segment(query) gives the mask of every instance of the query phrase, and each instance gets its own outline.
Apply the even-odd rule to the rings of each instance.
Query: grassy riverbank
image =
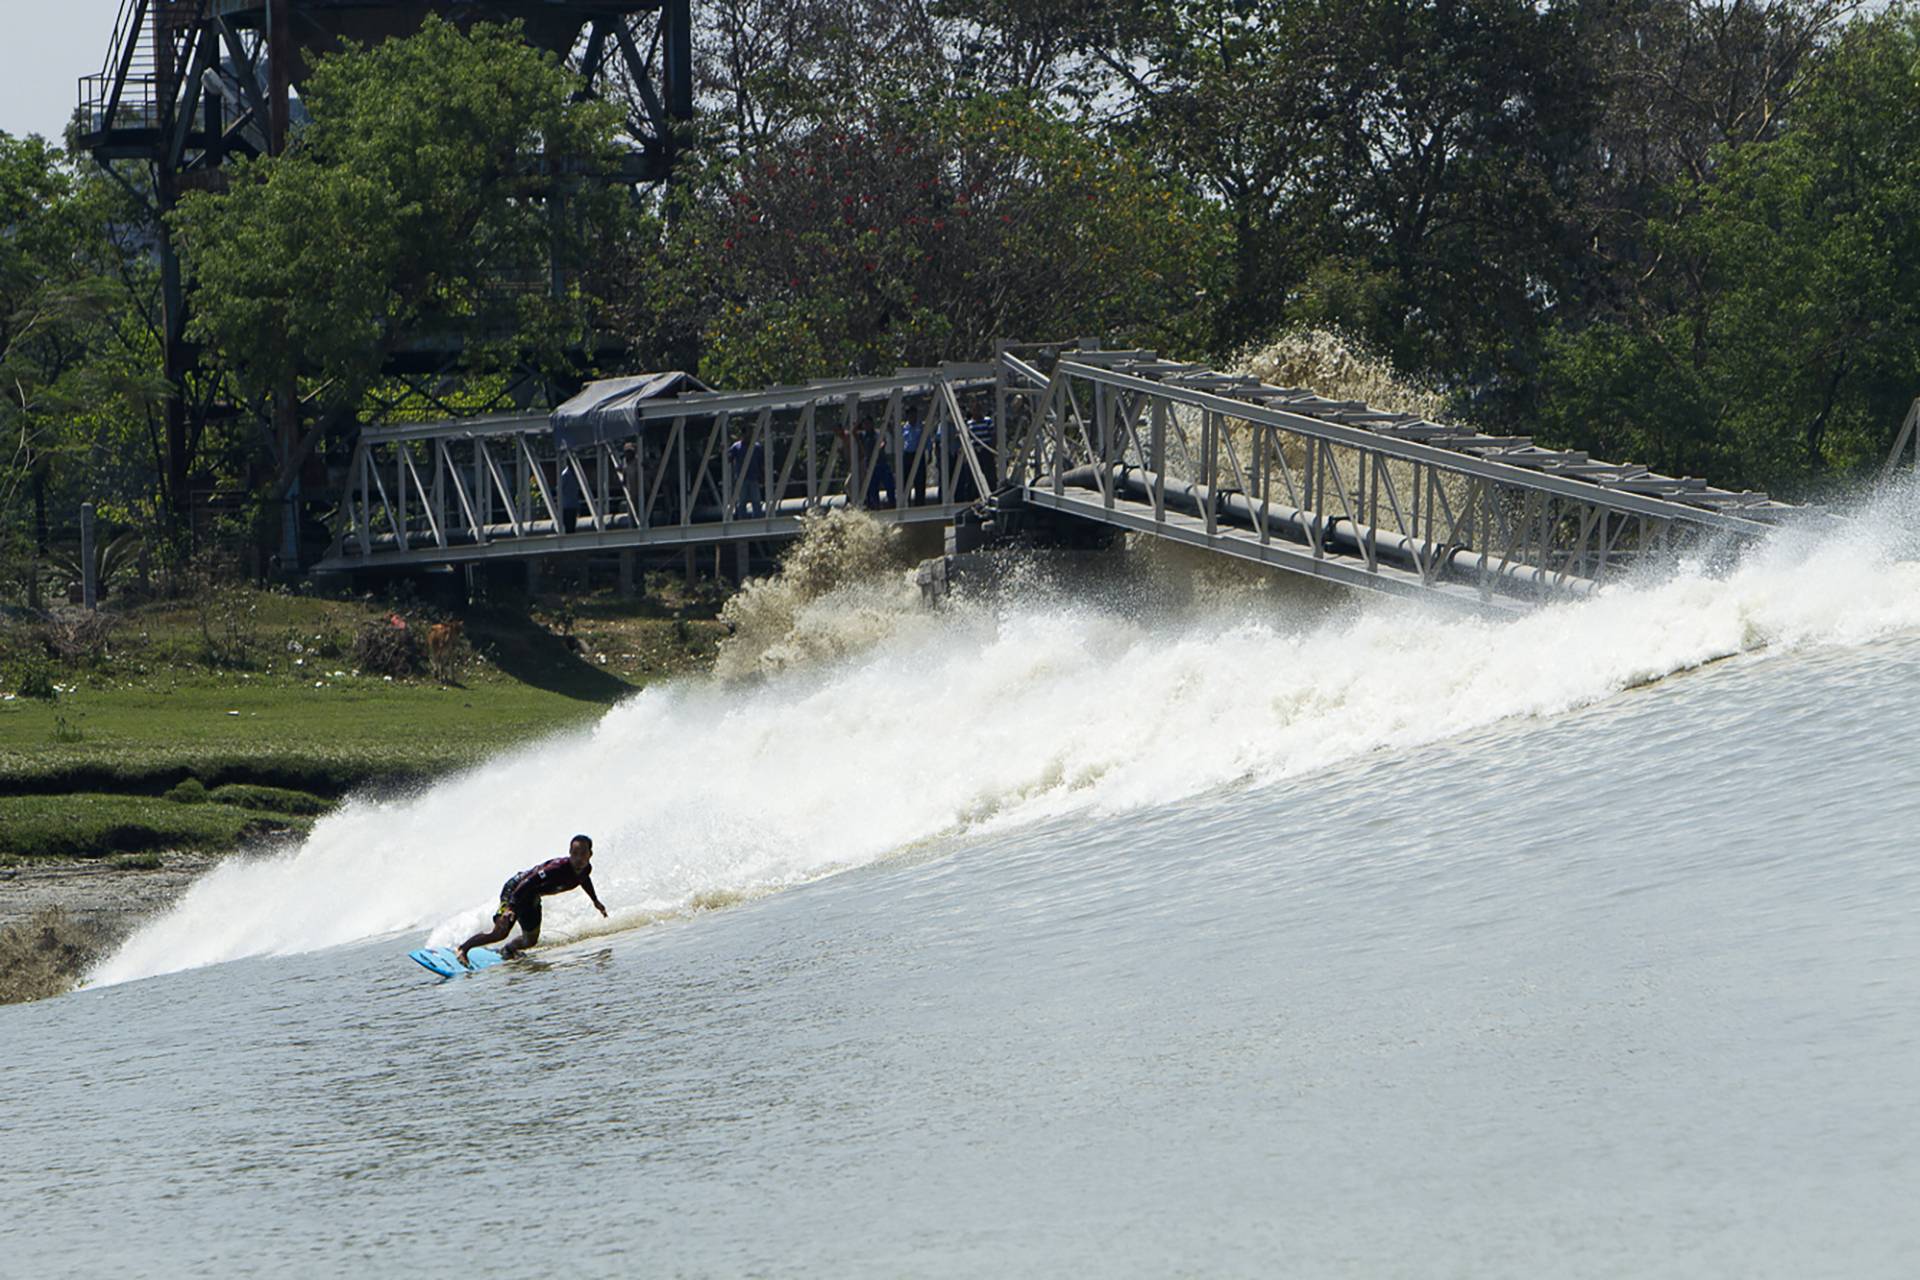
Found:
[[[655,596],[643,601],[551,598],[524,610],[469,609],[452,681],[443,683],[408,661],[371,662],[392,647],[371,644],[397,615],[417,639],[445,612],[369,601],[343,601],[229,588],[198,602],[153,604],[107,615],[98,637],[51,625],[9,621],[0,632],[0,863],[184,849],[220,851],[269,832],[298,832],[350,791],[413,784],[534,738],[588,722],[619,698],[657,678],[706,667],[722,632],[712,599]]]

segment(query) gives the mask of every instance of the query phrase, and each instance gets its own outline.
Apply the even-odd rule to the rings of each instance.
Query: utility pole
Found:
[[[85,609],[92,611],[97,609],[98,597],[97,569],[95,555],[95,509],[92,503],[82,503],[80,520],[82,583],[82,602]]]
[[[268,154],[275,157],[284,153],[288,139],[290,108],[291,63],[294,55],[290,29],[289,0],[267,0],[266,15]],[[279,469],[287,468],[301,442],[297,380],[289,373],[274,389],[271,408]],[[281,573],[296,574],[300,563],[300,504],[303,490],[297,474],[288,480],[282,500],[279,558]]]

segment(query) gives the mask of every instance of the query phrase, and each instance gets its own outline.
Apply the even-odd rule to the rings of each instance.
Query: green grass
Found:
[[[507,680],[464,689],[330,674],[343,668],[331,667],[316,681],[247,674],[177,676],[114,687],[104,682],[83,685],[52,704],[22,699],[0,704],[0,777],[19,789],[43,792],[82,789],[160,792],[192,775],[211,788],[226,783],[255,783],[334,797],[367,781],[417,778],[476,761],[509,745],[591,720],[605,707]],[[56,714],[83,730],[80,742],[55,742],[50,732]]]
[[[240,783],[231,783],[217,787],[208,794],[213,802],[242,808],[271,811],[291,815],[316,816],[332,809],[332,802],[300,790]]]
[[[245,838],[277,831],[304,830],[311,821],[304,817],[217,804],[177,804],[145,795],[79,794],[17,796],[0,801],[0,854],[12,857],[49,856],[90,858],[122,853],[178,849],[219,850],[232,848]]]
[[[584,726],[651,679],[703,667],[724,629],[717,622],[652,602],[594,601],[589,607],[522,614],[477,608],[466,615],[466,640],[454,683],[358,674],[350,655],[359,628],[384,621],[394,605],[227,591],[211,619],[196,606],[175,604],[137,608],[121,618],[103,658],[54,665],[55,698],[0,697],[0,855],[93,857],[165,848],[230,849],[263,822],[300,826],[355,788],[415,784],[549,734]],[[23,631],[0,635],[0,672],[29,651]],[[402,608],[411,626],[424,627],[445,614]],[[567,615],[573,634],[559,635],[538,620]]]

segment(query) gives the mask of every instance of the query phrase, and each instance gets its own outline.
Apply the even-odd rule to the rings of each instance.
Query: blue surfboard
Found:
[[[452,948],[422,948],[409,952],[409,958],[431,971],[444,977],[451,977],[464,973],[476,971],[503,963],[505,959],[497,952],[487,947],[474,947],[467,955],[468,967],[462,968]]]

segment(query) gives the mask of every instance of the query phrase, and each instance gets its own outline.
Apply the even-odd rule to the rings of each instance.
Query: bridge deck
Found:
[[[1083,491],[1058,494],[1036,489],[1027,495],[1027,502],[1065,515],[1171,540],[1218,554],[1350,587],[1481,610],[1520,612],[1526,607],[1520,600],[1505,596],[1488,596],[1467,585],[1451,582],[1427,582],[1417,572],[1386,565],[1371,569],[1340,556],[1268,539],[1263,541],[1256,532],[1230,527],[1207,528],[1205,519],[1172,510],[1156,515],[1151,503],[1119,498],[1107,508],[1098,494]]]
[[[517,532],[505,521],[483,526],[479,538],[467,529],[452,530],[444,547],[436,543],[401,547],[393,533],[383,533],[370,538],[369,554],[356,557],[329,557],[315,567],[316,572],[337,572],[374,567],[401,569],[600,551],[660,549],[783,540],[797,537],[804,531],[803,518],[813,512],[846,508],[845,498],[835,497],[813,504],[798,498],[768,505],[764,516],[723,519],[717,515],[687,523],[638,526],[627,516],[612,517],[601,529],[579,524],[570,532],[546,519],[529,521]],[[950,523],[961,506],[936,502],[925,505],[873,509],[868,514],[885,524]]]

